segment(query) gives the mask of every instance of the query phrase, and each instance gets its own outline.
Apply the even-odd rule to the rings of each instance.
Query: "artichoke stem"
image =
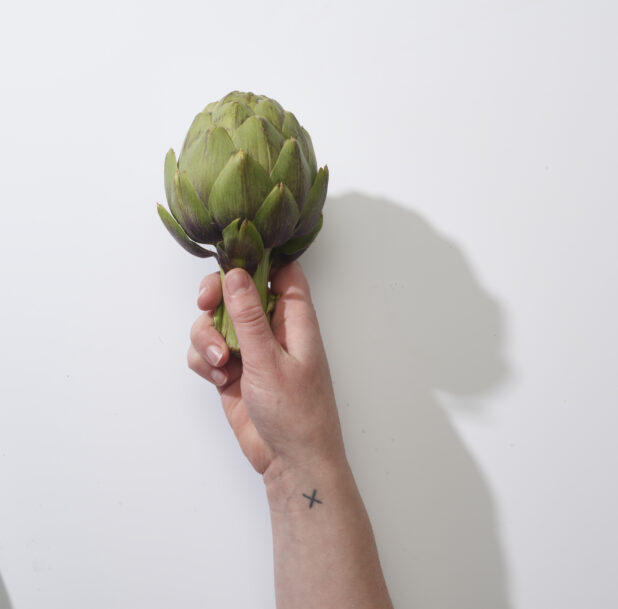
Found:
[[[274,307],[274,301],[276,297],[269,293],[268,285],[268,281],[272,264],[271,253],[271,249],[265,249],[263,255],[253,276],[253,280],[259,293],[263,309],[269,321]],[[226,341],[231,353],[240,358],[240,350],[236,334],[232,321],[222,300],[215,312],[214,317],[215,328],[220,332]],[[225,272],[221,270],[221,281],[224,282]]]

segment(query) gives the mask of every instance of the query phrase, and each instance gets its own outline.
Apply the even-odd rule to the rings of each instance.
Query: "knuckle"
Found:
[[[188,348],[187,357],[187,363],[190,370],[196,371],[199,369],[200,365],[202,359],[198,352],[192,346]]]
[[[200,283],[200,287],[210,287],[208,286],[218,281],[220,281],[220,273],[218,271],[205,275],[202,279]]]
[[[190,339],[193,344],[197,344],[201,339],[205,330],[208,326],[209,319],[207,315],[203,314],[195,320],[190,330]]]
[[[190,334],[190,340],[192,345],[197,346],[199,343],[200,337],[200,333],[198,329],[195,324],[194,325],[191,329]]]
[[[202,283],[200,288],[199,301],[204,308],[215,309],[220,301],[222,296],[221,291],[220,277],[208,276]]]
[[[265,315],[260,302],[256,303],[250,303],[238,309],[235,316],[237,322],[247,327],[252,328],[250,327],[257,328],[263,325]]]

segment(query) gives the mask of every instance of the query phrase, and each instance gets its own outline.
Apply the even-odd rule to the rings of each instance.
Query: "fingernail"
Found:
[[[220,386],[226,383],[227,379],[227,376],[222,370],[218,369],[214,369],[211,373],[211,377],[216,386]]]
[[[249,276],[246,272],[238,270],[234,270],[225,276],[225,282],[228,289],[231,294],[236,294],[240,293],[245,290],[249,287]]]
[[[199,291],[198,295],[198,299],[205,293],[207,289],[206,287],[202,287]]]
[[[220,348],[214,345],[209,345],[206,351],[206,356],[208,360],[213,366],[217,366],[222,358],[223,354]]]

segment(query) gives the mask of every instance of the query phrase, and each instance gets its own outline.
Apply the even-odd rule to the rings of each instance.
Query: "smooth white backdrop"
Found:
[[[239,452],[213,389],[187,369],[185,357],[199,279],[216,267],[181,251],[161,226],[153,204],[163,199],[162,161],[169,146],[180,147],[189,122],[203,106],[236,88],[267,94],[294,112],[312,135],[318,159],[332,171],[323,232],[305,258],[333,372],[348,453],[371,517],[395,607],[430,609],[610,609],[618,605],[615,570],[618,559],[617,423],[618,197],[618,7],[611,1],[272,2],[68,2],[16,2],[2,9],[0,24],[0,181],[3,209],[0,224],[0,607],[4,609],[117,609],[186,607],[274,608],[269,517],[262,483]]]

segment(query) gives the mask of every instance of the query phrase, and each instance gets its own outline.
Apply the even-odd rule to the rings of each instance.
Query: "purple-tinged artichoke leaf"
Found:
[[[265,248],[272,248],[284,244],[292,237],[299,215],[298,207],[290,190],[282,182],[275,186],[257,212],[253,220],[254,225],[261,236]]]
[[[225,251],[223,241],[221,241],[216,244],[216,248],[218,256],[219,264],[222,270],[226,273],[233,268]]]
[[[302,138],[305,145],[304,150],[307,161],[311,171],[311,179],[315,180],[318,168],[314,150],[311,137],[304,127],[301,127],[301,130],[303,138]]]
[[[191,240],[181,227],[167,210],[161,205],[157,203],[157,211],[163,223],[172,236],[185,250],[194,255],[203,258],[216,256],[215,252],[207,250]]]
[[[181,224],[189,236],[195,241],[199,243],[207,243],[214,244],[220,239],[219,229],[212,219],[211,215],[203,202],[198,195],[185,171],[179,174],[179,180],[181,199],[180,203],[182,218]]]
[[[294,138],[290,138],[285,141],[275,165],[271,172],[270,176],[273,183],[283,182],[291,191],[295,199],[300,210],[302,210],[306,197],[311,186],[311,172],[300,146],[299,142]]]
[[[305,236],[292,239],[282,246],[273,250],[273,266],[283,266],[295,260],[304,253],[315,239],[322,227],[323,223],[323,216],[321,215],[316,225],[312,231]]]
[[[187,174],[200,198],[205,201],[204,195],[206,188],[204,171],[206,164],[205,155],[206,157],[206,144],[208,131],[199,136],[190,147],[186,148],[181,154],[178,159],[178,170]]]
[[[317,173],[316,178],[308,194],[297,224],[294,233],[294,237],[301,237],[311,232],[318,221],[322,212],[327,193],[329,174],[327,165],[323,168],[320,168]]]
[[[237,218],[233,221],[222,231],[223,239],[223,246],[228,262],[232,268],[244,268],[248,273],[252,274],[255,272],[264,252],[264,248],[262,240],[256,228],[250,220]]]

